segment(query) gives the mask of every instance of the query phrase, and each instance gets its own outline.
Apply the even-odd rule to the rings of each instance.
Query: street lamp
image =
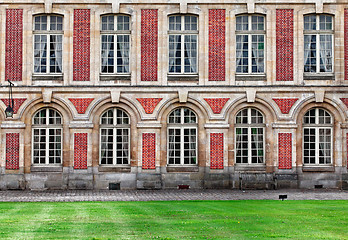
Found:
[[[14,101],[12,93],[12,86],[14,86],[14,84],[9,80],[8,79],[9,85],[9,100],[8,105],[5,111],[6,118],[7,118],[11,117],[12,119],[14,112]]]

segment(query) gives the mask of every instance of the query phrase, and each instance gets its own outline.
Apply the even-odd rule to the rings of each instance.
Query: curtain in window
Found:
[[[198,163],[196,161],[197,158],[196,157],[196,129],[191,129],[190,132],[190,139],[189,137],[190,145],[190,164],[194,164]]]
[[[128,145],[129,147],[129,140],[128,142],[129,136],[128,138],[129,134],[128,129],[123,129],[122,144],[123,160],[123,164],[128,164],[128,156],[129,150]]]
[[[240,73],[247,72],[249,72],[246,70],[245,72],[244,64],[245,65],[243,60],[245,57],[247,62],[248,60],[247,61],[248,55],[248,35],[237,35],[236,38],[236,72]],[[247,65],[246,64],[246,68],[247,70]]]
[[[130,72],[129,71],[129,35],[118,35],[117,38],[117,48],[118,58],[122,59],[121,60],[120,62],[117,62],[117,72],[126,73]]]
[[[110,35],[102,35],[102,46],[101,50],[102,64],[101,71],[104,73],[108,73],[108,61],[109,57],[112,57],[114,55],[110,56],[111,50],[112,49],[113,49],[114,40],[114,36]]]
[[[315,51],[316,41],[316,35],[304,35],[304,71],[307,72],[316,72],[316,68],[315,59],[313,63],[311,57],[312,55],[312,51]]]
[[[45,35],[35,35],[34,38],[35,38],[34,47],[34,72],[38,73],[45,72],[46,72],[46,70],[41,68],[42,66],[46,67],[47,65],[47,60],[45,59],[47,56],[47,36]]]
[[[332,40],[331,35],[320,35],[320,72],[331,72],[332,70],[331,62],[332,54]]]
[[[175,141],[174,143],[175,139],[174,132],[176,130],[172,129],[169,129],[169,143],[168,150],[169,164],[173,164],[175,163],[174,160],[174,151]]]
[[[185,39],[184,37],[185,43],[185,49],[184,47],[185,55],[184,53],[185,57],[185,72],[192,73],[198,72],[197,71],[197,36],[195,35],[185,35]]]
[[[264,47],[264,36],[262,35],[253,35],[252,38],[252,73],[260,73],[264,72],[264,53],[263,55]]]
[[[169,72],[181,72],[180,63],[179,66],[176,62],[178,58],[181,63],[181,35],[170,35],[169,38]]]
[[[57,68],[54,72],[61,73],[62,71],[62,35],[54,35],[52,37],[54,36],[54,38],[52,38],[52,40],[55,39],[55,41],[52,41],[52,45],[54,49],[51,49],[51,51],[54,51],[55,60],[54,65],[58,67]]]

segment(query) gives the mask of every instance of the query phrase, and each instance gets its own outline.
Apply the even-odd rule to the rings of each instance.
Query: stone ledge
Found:
[[[98,169],[99,172],[131,172],[131,168],[127,166],[122,167],[106,166],[99,166]]]
[[[303,166],[302,169],[303,172],[335,172],[335,168],[332,166]]]
[[[198,81],[199,79],[198,75],[168,75],[167,78],[168,81]]]
[[[131,76],[129,75],[100,75],[100,81],[116,81],[123,82],[123,81],[127,83],[131,81]]]
[[[259,172],[266,173],[266,168],[265,164],[264,166],[258,166],[242,165],[236,165],[235,167],[235,171],[248,172]]]
[[[47,75],[33,75],[32,77],[32,81],[63,81],[63,75],[51,75],[53,76]]]
[[[266,75],[236,75],[235,78],[236,81],[266,81],[267,79]]]
[[[32,165],[30,169],[31,172],[61,172],[63,171],[63,167],[61,166],[36,166]]]
[[[198,166],[190,167],[180,167],[182,166],[174,167],[169,166],[166,168],[167,172],[199,172],[199,168]]]
[[[304,74],[303,79],[306,80],[335,80],[335,75],[333,74],[328,75],[316,74]]]

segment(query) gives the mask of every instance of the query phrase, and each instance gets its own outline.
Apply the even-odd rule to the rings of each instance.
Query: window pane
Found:
[[[332,35],[320,35],[320,72],[332,72],[332,51],[333,53],[332,44]]]
[[[193,16],[186,16],[184,17],[185,23],[185,29],[183,30],[187,30],[196,31],[198,29],[197,26],[197,17]]]
[[[174,73],[180,73],[181,71],[181,57],[182,59],[181,52],[181,47],[182,49],[181,42],[181,35],[169,35],[169,72]]]
[[[239,73],[248,73],[248,59],[249,55],[248,50],[248,35],[237,35],[236,38],[236,61],[237,59],[236,65],[237,67],[236,71]]]
[[[304,18],[304,30],[316,30],[316,15],[306,15]]]
[[[264,30],[264,17],[262,16],[253,16],[251,17],[252,21],[252,30]]]
[[[236,30],[238,31],[247,30],[249,29],[248,24],[248,16],[237,16],[236,19]]]
[[[197,72],[197,35],[185,35],[184,42],[185,40],[184,51],[184,56],[185,54],[184,61],[184,72],[187,73],[193,73]]]
[[[317,46],[316,41],[317,43],[316,35],[304,35],[304,71],[307,72],[316,72],[317,61],[316,50]]]

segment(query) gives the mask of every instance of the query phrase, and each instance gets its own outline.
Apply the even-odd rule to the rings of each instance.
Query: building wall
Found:
[[[348,37],[347,4],[340,1],[265,1],[261,3],[248,1],[215,1],[213,5],[206,1],[104,1],[95,0],[81,1],[58,1],[28,1],[15,0],[0,2],[0,74],[1,78],[0,101],[1,142],[0,149],[0,189],[108,189],[111,183],[119,184],[120,189],[145,189],[174,188],[185,185],[196,188],[313,188],[317,185],[330,188],[347,188],[348,87],[346,74]],[[168,74],[168,16],[173,15],[198,15],[198,74]],[[333,74],[308,74],[304,72],[304,14],[332,14],[334,21]],[[34,74],[33,17],[38,14],[63,15],[63,74]],[[130,74],[101,75],[101,16],[107,14],[122,14],[130,16]],[[257,14],[265,16],[265,73],[260,75],[241,75],[236,73],[236,17],[240,14],[250,15]],[[175,166],[168,164],[168,116],[177,107],[187,107],[198,115],[197,133],[198,139],[197,153],[198,164],[188,166]],[[100,116],[111,107],[122,109],[130,116],[130,164],[107,166],[100,164]],[[63,118],[63,131],[62,164],[37,165],[33,163],[32,120],[36,112],[45,107],[57,110]],[[316,107],[324,109],[333,117],[333,151],[330,165],[307,165],[303,163],[303,117],[308,110]],[[236,153],[235,118],[239,111],[249,107],[255,108],[263,114],[265,123],[265,145],[264,164],[236,164]],[[8,104],[8,80],[14,81],[13,94],[16,110],[13,118],[6,118],[4,112]]]

